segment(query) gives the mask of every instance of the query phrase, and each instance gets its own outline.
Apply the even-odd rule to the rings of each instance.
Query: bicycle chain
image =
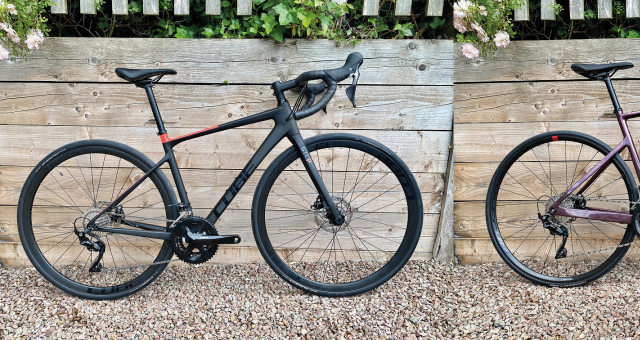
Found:
[[[567,256],[567,258],[571,258],[584,255],[588,255],[608,250],[621,248],[625,247],[629,247],[634,244],[640,243],[640,239],[637,241],[631,242],[624,244],[619,244],[619,245],[592,251],[588,251],[581,253],[573,255]],[[633,204],[632,209],[637,205],[640,204],[640,201],[632,202],[634,201],[618,200],[603,199],[591,198],[587,198],[583,197],[581,198],[587,201],[597,201],[613,203]],[[571,196],[576,196],[574,195],[568,195]]]

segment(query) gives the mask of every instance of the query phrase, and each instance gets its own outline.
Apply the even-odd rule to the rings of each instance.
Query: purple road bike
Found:
[[[498,167],[489,186],[486,202],[486,216],[488,231],[494,246],[501,257],[512,269],[525,278],[543,285],[565,287],[581,285],[599,278],[613,268],[625,255],[631,245],[640,241],[632,242],[639,229],[640,208],[636,208],[638,201],[638,190],[633,176],[626,162],[630,162],[640,176],[640,161],[628,128],[627,119],[640,116],[640,111],[625,114],[621,109],[610,79],[616,71],[634,67],[629,63],[615,63],[601,65],[575,64],[571,66],[573,71],[589,79],[605,81],[624,140],[613,149],[602,141],[582,133],[567,131],[557,131],[540,134],[525,141],[510,152]]]

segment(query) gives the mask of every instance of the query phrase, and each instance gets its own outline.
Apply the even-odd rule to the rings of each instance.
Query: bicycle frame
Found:
[[[334,217],[334,223],[341,224],[342,220],[332,200],[326,198],[330,196],[307,150],[303,139],[299,131],[296,121],[293,117],[291,108],[285,97],[283,92],[298,87],[295,80],[282,83],[278,82],[273,83],[271,87],[274,91],[278,104],[276,108],[220,125],[211,127],[175,138],[169,138],[162,121],[152,89],[154,82],[147,80],[135,84],[145,89],[158,128],[159,134],[165,153],[164,157],[157,163],[144,175],[95,216],[87,225],[92,226],[94,231],[106,232],[131,235],[158,239],[169,240],[172,233],[164,228],[148,224],[123,220],[122,223],[145,230],[99,227],[94,223],[103,213],[115,207],[163,164],[168,163],[173,176],[181,203],[182,210],[191,210],[187,195],[173,151],[173,147],[185,141],[215,133],[239,127],[269,120],[273,120],[275,125],[267,137],[206,218],[214,224],[232,201],[259,165],[279,142],[287,137],[296,149],[315,187],[324,200]]]
[[[633,118],[640,116],[640,111],[633,112],[625,114],[620,107],[613,87],[609,78],[605,78],[605,82],[614,107],[614,112],[621,129],[624,138],[616,147],[591,169],[571,187],[549,208],[548,212],[557,215],[579,218],[621,223],[626,224],[631,224],[632,220],[632,214],[612,210],[593,208],[578,209],[564,208],[560,206],[564,199],[571,194],[584,183],[586,184],[575,193],[579,195],[586,191],[590,186],[602,173],[611,163],[616,154],[620,153],[623,149],[628,148],[636,173],[640,177],[640,161],[632,138],[628,128],[627,120]]]

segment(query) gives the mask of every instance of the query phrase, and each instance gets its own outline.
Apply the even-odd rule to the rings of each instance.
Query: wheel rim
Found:
[[[608,151],[579,139],[563,138],[554,142],[550,138],[531,145],[512,157],[513,161],[501,179],[499,188],[495,193],[492,215],[495,240],[508,261],[530,276],[557,283],[592,280],[608,271],[621,259],[628,247],[616,247],[631,241],[634,232],[626,225],[610,222],[571,218],[551,215],[550,221],[556,226],[562,225],[567,228],[566,257],[557,253],[562,244],[562,236],[552,234],[550,229],[545,229],[537,213],[543,214],[558,199],[560,194],[576,182],[603,158]],[[629,205],[625,203],[596,201],[605,199],[627,201],[632,199],[632,186],[615,160],[584,193],[585,200],[580,200],[573,196],[562,202],[562,206],[576,208],[585,202],[587,207],[629,212]]]
[[[403,264],[415,245],[406,235],[415,232],[415,205],[413,200],[406,197],[405,186],[390,168],[395,168],[390,159],[371,148],[319,143],[306,146],[334,202],[346,221],[343,225],[335,226],[330,223],[323,209],[312,209],[318,195],[302,163],[296,154],[290,154],[273,174],[264,190],[267,199],[259,214],[261,218],[261,239],[276,267],[299,284],[333,290],[359,286],[376,280]],[[287,225],[297,225],[294,233]]]
[[[23,211],[23,229],[27,244],[34,244],[32,251],[41,268],[48,268],[47,273],[75,289],[90,292],[92,287],[102,291],[106,288],[130,289],[143,282],[158,269],[158,265],[152,266],[148,264],[170,258],[170,246],[163,241],[127,235],[94,232],[87,236],[92,242],[103,241],[105,251],[99,264],[103,268],[98,272],[88,272],[100,254],[81,245],[73,229],[83,230],[87,222],[147,171],[149,167],[131,155],[107,148],[89,147],[57,156],[41,167],[33,181]],[[168,194],[159,188],[157,176],[152,175],[123,200],[121,213],[126,215],[126,220],[155,224],[160,231],[166,229],[166,221],[148,220],[141,217],[163,219],[171,216],[172,210],[164,204]],[[95,222],[104,227],[133,229],[104,215]]]

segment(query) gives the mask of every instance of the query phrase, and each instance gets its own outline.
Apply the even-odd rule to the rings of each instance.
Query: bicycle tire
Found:
[[[27,179],[23,187],[18,204],[17,217],[20,238],[26,254],[33,265],[45,278],[55,286],[72,295],[88,299],[100,300],[121,298],[134,293],[142,289],[158,278],[168,264],[152,265],[140,270],[128,269],[128,276],[122,276],[121,280],[129,280],[122,283],[110,285],[108,280],[97,279],[98,283],[104,283],[104,285],[94,286],[85,283],[96,281],[96,273],[87,274],[88,280],[80,276],[79,272],[86,271],[86,264],[83,270],[81,266],[76,263],[85,250],[82,246],[77,258],[64,268],[60,265],[53,267],[67,253],[78,240],[74,239],[73,232],[63,232],[70,235],[69,248],[53,263],[54,258],[44,254],[62,241],[45,251],[39,247],[50,237],[41,238],[39,244],[34,230],[36,221],[47,220],[33,214],[38,205],[45,205],[40,201],[47,201],[50,209],[65,211],[63,208],[55,207],[56,203],[67,202],[81,208],[79,196],[68,194],[66,190],[72,190],[73,185],[65,189],[61,183],[58,192],[44,184],[45,179],[49,181],[50,177],[59,174],[52,172],[58,169],[61,182],[65,177],[63,171],[68,171],[70,176],[75,178],[73,172],[79,177],[78,170],[84,175],[85,171],[78,162],[78,169],[69,169],[70,163],[63,163],[72,159],[86,161],[86,155],[89,155],[91,170],[97,161],[91,160],[91,155],[104,155],[102,166],[104,171],[107,156],[120,159],[115,176],[115,181],[121,179],[124,172],[120,170],[121,161],[124,160],[132,165],[131,170],[121,185],[124,186],[135,167],[143,173],[148,172],[154,164],[150,159],[138,151],[128,146],[115,142],[103,140],[87,140],[69,144],[54,151],[46,157],[36,166]],[[158,211],[167,219],[175,219],[178,215],[176,198],[171,185],[161,170],[157,170],[144,182],[150,181],[151,190],[155,188],[160,196],[161,201],[156,204],[160,206]],[[165,261],[171,259],[173,252],[168,241],[157,240],[150,248],[139,248],[145,251],[154,262]],[[84,178],[85,182],[79,185],[82,190],[91,190],[97,186],[96,201],[100,193],[100,188],[106,185],[96,181],[98,175],[92,173],[91,179]],[[123,257],[127,262],[127,256],[132,256],[123,251],[119,241],[112,240],[129,240],[126,235],[111,234],[113,247],[117,241]],[[73,217],[77,212],[64,214],[65,220],[48,228],[61,228],[72,229],[68,226],[60,226],[71,223],[68,219]],[[52,194],[59,195],[60,199],[41,198],[40,193],[49,193],[45,190],[39,191],[42,185]],[[100,172],[100,180],[105,184],[108,171]],[[113,266],[123,261],[118,254],[117,261],[112,252]],[[120,187],[120,182],[114,182],[114,191]],[[158,249],[157,257],[148,253]],[[34,207],[36,197],[40,198]],[[77,222],[76,218],[73,222],[74,228]],[[106,242],[111,246],[107,235]],[[103,259],[106,265],[107,254]],[[93,262],[93,253],[89,253]],[[135,192],[126,198],[134,196]],[[82,221],[87,220],[86,215]],[[110,196],[115,196],[113,191]],[[106,192],[107,201],[109,196]],[[92,195],[87,194],[90,199]],[[79,209],[81,214],[83,209]]]
[[[609,247],[598,250],[593,244],[601,235],[596,231],[587,238],[578,234],[579,230],[586,234],[592,228],[588,225],[575,227],[574,222],[581,222],[585,219],[575,219],[564,224],[570,224],[568,232],[572,240],[571,253],[567,252],[568,258],[573,264],[554,255],[557,268],[555,272],[557,276],[542,273],[532,269],[532,263],[540,261],[534,253],[526,264],[522,262],[528,255],[518,258],[515,254],[522,248],[526,252],[527,246],[522,247],[527,238],[522,241],[514,251],[507,245],[506,239],[520,233],[523,228],[508,236],[506,229],[512,228],[516,224],[515,219],[508,220],[507,211],[516,211],[521,208],[515,202],[527,202],[521,196],[526,196],[530,194],[535,198],[537,194],[531,183],[529,189],[516,179],[518,171],[515,165],[519,161],[522,167],[520,172],[528,175],[527,170],[533,174],[533,166],[527,166],[526,154],[532,150],[543,172],[547,165],[545,160],[541,163],[534,151],[539,147],[540,158],[544,158],[544,144],[547,146],[549,172],[548,177],[550,186],[546,185],[546,179],[541,175],[535,178],[530,177],[532,183],[544,183],[538,187],[550,190],[549,199],[546,204],[554,197],[554,188],[556,195],[565,191],[572,185],[559,186],[560,190],[553,187],[551,179],[565,177],[564,182],[573,184],[601,159],[598,155],[607,155],[612,149],[608,145],[593,137],[585,134],[569,131],[555,131],[541,134],[533,137],[523,142],[510,152],[499,165],[494,174],[487,192],[486,205],[486,219],[489,235],[496,250],[505,263],[521,276],[538,284],[555,287],[571,287],[585,284],[599,278],[611,270],[624,256],[628,250],[628,246],[619,247],[619,245],[628,243],[633,240],[635,233],[632,225],[619,225],[620,231],[615,232],[610,235],[601,230],[593,223],[613,223],[591,220],[584,220],[610,239]],[[585,193],[587,199],[590,192],[596,192],[599,198],[605,198],[617,195],[616,199],[623,201],[629,200],[634,202],[638,200],[638,193],[633,175],[620,155],[615,155],[612,161],[614,167],[608,166],[603,173]],[[521,237],[525,234],[532,235],[535,231],[543,236],[546,231],[537,225],[532,224],[527,227],[531,229],[517,237]],[[561,161],[552,161],[552,155],[554,154],[562,156],[562,148],[564,143],[565,167],[563,176]],[[500,200],[502,209],[502,216],[497,216],[498,198],[503,182],[512,184],[505,184],[502,192],[505,199]],[[620,190],[626,190],[626,192],[614,194],[607,194],[612,191],[611,184],[622,178],[624,183],[618,182],[615,189]],[[589,161],[589,155],[580,163],[581,154],[592,154],[583,147],[586,146],[596,151]],[[567,154],[568,149],[573,158],[576,154],[575,168],[568,165]],[[550,240],[548,253],[545,259],[545,264],[553,247]],[[551,164],[561,175],[553,175]],[[578,266],[584,266],[584,272],[578,273]],[[535,253],[537,253],[547,241],[546,238]],[[571,181],[567,180],[570,176],[572,168],[574,173]],[[605,182],[605,174],[613,179]],[[617,203],[622,209],[626,208],[624,203]],[[551,151],[551,143],[555,143],[553,153]],[[576,171],[588,160],[580,172]],[[513,197],[512,201],[506,200],[507,197]],[[519,184],[525,190],[517,189]],[[501,233],[500,222],[504,224]],[[561,277],[563,268],[566,275]],[[532,210],[528,216],[535,215]],[[513,248],[517,242],[513,242],[511,247]],[[605,258],[600,264],[600,257]],[[580,144],[579,152],[575,152]],[[555,242],[554,236],[554,246],[560,243]],[[507,174],[514,180],[509,180]],[[543,251],[539,256],[545,256]],[[531,160],[531,164],[535,164],[535,161]],[[513,175],[509,172],[513,168]],[[568,242],[565,249],[569,249]],[[584,254],[591,250],[591,254]],[[571,275],[571,268],[573,268],[573,275]],[[529,222],[535,219],[530,217]],[[543,265],[540,271],[545,270]],[[590,270],[589,263],[593,266]],[[538,209],[539,203],[535,203]],[[505,188],[510,185],[509,190]],[[605,188],[609,192],[604,192]],[[607,249],[604,253],[602,249]],[[619,178],[615,177],[618,173]],[[593,247],[592,251],[589,246]]]
[[[317,192],[303,176],[309,176],[304,170],[294,170],[291,164],[297,163],[296,167],[302,169],[302,160],[293,146],[280,154],[267,169],[260,180],[254,196],[252,211],[253,231],[257,245],[264,259],[279,276],[295,287],[314,294],[333,297],[357,295],[375,288],[389,280],[405,265],[412,255],[420,238],[423,217],[422,200],[416,180],[406,165],[396,154],[376,141],[364,137],[348,134],[327,134],[304,140],[310,156],[316,158],[319,171],[324,177],[324,181],[336,204],[341,204],[345,207],[358,204],[358,208],[346,208],[341,212],[356,210],[344,227],[330,226],[324,221],[321,213],[309,208],[301,222],[312,225],[315,235],[303,253],[299,246],[300,261],[286,262],[290,255],[284,256],[282,251],[297,252],[293,245],[275,244],[280,237],[274,228],[281,228],[286,222],[277,221],[278,226],[268,227],[265,218],[270,197],[276,200],[285,195],[269,195],[277,190],[273,183],[284,173],[290,176],[280,182],[295,191],[288,183],[295,184],[296,179],[309,191],[298,206],[311,203]],[[334,262],[330,250],[324,268],[333,263],[335,267],[327,267],[336,272],[332,283],[320,282],[320,270],[313,272],[322,259],[332,241],[335,249]],[[395,252],[386,250],[395,247],[392,242],[377,238],[383,235],[375,232],[377,225],[367,231],[353,225],[359,219],[378,222],[362,222],[367,223],[378,223],[389,229],[389,238],[394,238],[394,242],[400,244]],[[339,172],[339,181],[335,184],[333,164],[344,166],[338,159],[337,153],[348,153],[345,170]],[[403,209],[394,204],[388,205],[390,193],[406,199],[406,214],[397,212]],[[331,238],[323,252],[317,247],[310,250],[312,242]],[[315,250],[322,255],[315,262],[303,261],[306,254]],[[354,245],[349,251],[341,246],[340,237],[346,242],[350,237]],[[350,156],[362,151],[362,162],[358,160],[349,164]],[[370,202],[377,200],[372,207],[365,208],[365,203],[360,199],[364,194]],[[347,192],[345,184],[348,177],[350,181],[355,177],[355,186]],[[384,266],[376,256],[382,252],[389,258]],[[307,268],[313,265],[311,273],[306,276],[300,272],[300,267]],[[378,214],[386,219],[364,219],[367,214]],[[358,183],[362,166],[369,167],[370,174],[364,174]],[[397,181],[396,185],[386,192],[380,187],[387,183],[391,185]],[[369,182],[376,182],[362,192],[364,178]],[[345,252],[355,256],[354,252],[358,254],[357,260],[347,259]],[[351,264],[360,270],[355,276]],[[332,167],[330,179],[327,173],[330,163]],[[404,226],[404,231],[397,234],[392,234],[402,228],[398,226]],[[366,193],[369,188],[374,188],[375,194]],[[380,242],[375,245],[381,247],[375,250],[372,242]],[[372,157],[370,161],[364,162],[367,155]],[[362,273],[370,274],[364,277],[356,276]],[[338,267],[346,274],[341,277]],[[293,229],[302,226],[294,223]],[[377,163],[373,164],[374,158],[383,164]],[[390,172],[396,176],[386,177]],[[337,252],[338,244],[342,253]],[[342,192],[338,190],[342,183]],[[349,204],[345,201],[349,195]],[[286,200],[280,199],[280,204]]]

